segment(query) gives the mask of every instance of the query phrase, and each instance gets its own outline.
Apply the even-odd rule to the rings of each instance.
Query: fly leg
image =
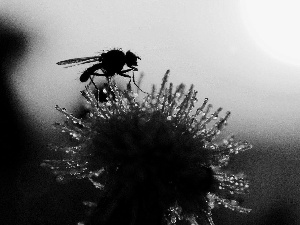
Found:
[[[131,78],[132,79],[135,86],[141,91],[146,94],[150,94],[144,91],[137,85],[135,81],[134,72],[132,71],[137,71],[138,69],[134,67],[132,67],[129,69],[124,70],[119,73],[118,74],[124,77],[128,77],[130,78],[130,82],[131,82]],[[133,73],[132,77],[124,73],[131,71],[133,72]]]

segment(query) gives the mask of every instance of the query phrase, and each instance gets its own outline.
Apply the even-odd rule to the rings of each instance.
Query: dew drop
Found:
[[[60,175],[60,177],[59,175],[56,179],[57,182],[63,182],[64,181],[64,177]]]
[[[239,204],[238,203],[236,200],[231,200],[231,204],[235,206]]]
[[[176,222],[176,218],[177,217],[173,216],[171,218],[171,223],[175,224]]]

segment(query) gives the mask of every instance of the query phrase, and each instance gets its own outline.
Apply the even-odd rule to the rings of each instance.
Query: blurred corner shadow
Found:
[[[11,76],[20,76],[16,72],[16,66],[20,65],[23,59],[28,57],[28,51],[34,43],[32,39],[32,33],[18,25],[9,18],[0,16],[0,106],[0,124],[1,128],[0,139],[1,158],[0,167],[1,178],[0,193],[0,213],[1,223],[7,225],[37,225],[74,224],[83,218],[84,210],[82,202],[88,196],[77,183],[63,184],[58,184],[52,174],[39,166],[45,156],[41,153],[45,146],[38,141],[38,137],[34,137],[35,133],[30,125],[30,120],[21,108],[20,101],[15,93],[14,86],[11,82]],[[85,190],[91,189],[90,194],[95,194],[92,187],[88,184],[83,184]]]
[[[11,182],[16,176],[21,165],[26,158],[26,149],[24,145],[28,132],[24,126],[25,118],[18,109],[19,108],[14,101],[14,96],[12,85],[9,83],[11,76],[15,76],[14,69],[25,55],[28,46],[29,38],[25,32],[15,27],[4,19],[0,17],[0,92],[0,100],[1,104],[0,111],[1,121],[0,119],[1,131],[0,139],[1,143],[1,163],[0,165],[2,181]]]
[[[82,203],[85,200],[93,201],[97,196],[97,192],[90,182],[80,181],[77,180],[66,184],[57,183],[54,175],[40,166],[41,162],[46,156],[42,153],[46,147],[43,143],[39,141],[39,137],[35,137],[36,133],[32,129],[33,126],[29,126],[30,120],[21,108],[20,101],[15,92],[14,85],[11,84],[12,76],[20,76],[16,72],[16,68],[27,57],[30,49],[34,43],[31,31],[21,27],[11,19],[0,16],[0,105],[0,124],[1,128],[0,139],[1,158],[0,167],[1,178],[0,189],[0,213],[1,223],[7,225],[68,225],[75,224],[85,218],[86,208]],[[84,114],[81,108],[79,114]]]
[[[40,195],[40,192],[45,192],[46,189],[45,184],[49,189],[54,187],[50,185],[56,181],[50,179],[50,184],[43,181],[48,179],[50,175],[40,167],[42,157],[41,150],[44,146],[37,140],[36,133],[32,131],[32,126],[29,126],[30,120],[21,107],[21,100],[16,93],[15,87],[11,82],[22,75],[17,73],[16,69],[28,55],[28,52],[33,43],[31,31],[20,25],[20,21],[16,22],[8,17],[0,17],[0,105],[0,123],[1,127],[0,140],[1,158],[0,169],[1,176],[0,195],[0,211],[1,223],[9,225],[17,225],[33,224],[28,219],[31,215],[28,211],[27,206],[33,199]]]
[[[29,42],[29,35],[23,30],[19,28],[7,18],[3,17],[0,17],[0,97],[0,119],[1,132],[0,135],[1,162],[0,164],[1,184],[0,188],[1,194],[0,202],[1,208],[1,222],[5,224],[18,224],[17,203],[20,199],[15,183],[21,168],[27,162],[29,155],[29,149],[27,143],[30,143],[29,133],[25,126],[25,117],[21,112],[15,101],[12,85],[9,83],[11,76],[15,76],[14,71],[15,68],[23,57],[25,57]]]

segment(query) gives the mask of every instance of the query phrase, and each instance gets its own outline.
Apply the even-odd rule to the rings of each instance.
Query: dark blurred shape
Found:
[[[11,76],[15,76],[14,70],[22,58],[25,54],[28,47],[28,36],[25,31],[20,29],[7,18],[0,18],[0,106],[0,125],[1,129],[0,138],[1,160],[0,167],[1,179],[0,192],[1,196],[0,200],[1,210],[1,222],[4,224],[22,224],[19,215],[16,202],[20,201],[20,195],[15,184],[16,178],[21,168],[26,162],[28,158],[28,148],[26,143],[30,143],[29,133],[26,129],[25,124],[25,119],[20,110],[21,107],[17,105],[16,96],[13,92],[13,87],[11,83]]]
[[[1,119],[0,123],[2,131],[0,137],[2,151],[1,152],[2,163],[0,165],[0,170],[2,173],[2,179],[9,180],[11,181],[15,176],[24,160],[26,160],[26,148],[24,144],[27,134],[24,124],[25,120],[17,104],[13,91],[12,85],[9,81],[11,76],[16,76],[13,72],[16,65],[20,64],[20,59],[24,56],[28,45],[28,37],[25,32],[15,27],[7,22],[2,18],[0,18],[0,74],[0,98],[1,106],[0,115]]]

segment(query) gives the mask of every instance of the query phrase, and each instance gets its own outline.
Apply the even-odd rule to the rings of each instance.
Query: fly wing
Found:
[[[71,64],[69,65],[65,64],[67,65],[63,67],[66,68],[67,68],[76,66],[89,63],[95,62],[97,60],[91,60],[89,61],[85,61],[73,64],[74,65]],[[58,65],[62,65],[64,64],[60,64]]]
[[[94,56],[92,57],[86,57],[70,59],[58,62],[56,63],[59,65],[77,64],[76,65],[82,64],[89,63],[97,61],[100,61],[102,57],[100,56]]]

